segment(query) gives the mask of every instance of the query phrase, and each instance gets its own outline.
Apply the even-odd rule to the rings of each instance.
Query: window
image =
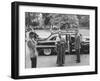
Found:
[[[50,39],[51,40],[56,40],[56,37],[58,36],[55,36]]]

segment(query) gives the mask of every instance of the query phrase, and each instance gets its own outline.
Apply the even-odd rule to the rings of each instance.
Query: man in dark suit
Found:
[[[81,44],[80,46],[81,40],[80,39],[80,35],[78,31],[79,30],[76,30],[75,41],[75,47],[77,59],[76,62],[79,63],[80,63],[80,52]]]

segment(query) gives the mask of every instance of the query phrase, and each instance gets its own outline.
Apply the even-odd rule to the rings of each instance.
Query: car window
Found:
[[[87,41],[89,41],[89,38],[86,38]]]
[[[56,40],[57,36],[53,36],[55,37],[50,38],[50,40]]]

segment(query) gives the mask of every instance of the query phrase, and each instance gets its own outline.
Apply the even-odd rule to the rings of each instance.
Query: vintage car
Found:
[[[56,54],[55,47],[56,49],[56,39],[58,34],[54,33],[56,34],[51,34],[48,38],[42,39],[38,39],[37,44],[37,48],[39,55],[47,55]]]
[[[88,54],[89,54],[89,47],[90,43],[89,45],[90,41],[89,36],[84,36],[82,37],[81,46],[81,53],[85,54],[83,53]]]
[[[39,55],[52,55],[57,54],[56,51],[56,45],[58,34],[58,32],[54,32],[56,33],[51,33],[51,34],[48,38],[42,39],[38,39],[37,44],[37,48]],[[72,42],[68,41],[67,41],[67,42],[66,45],[67,43],[66,54],[71,54],[75,53],[75,49],[74,45],[75,41],[75,32],[71,31],[71,32],[66,31],[68,32],[60,32],[60,33],[66,41],[67,39],[68,40],[69,36],[71,41]],[[81,49],[80,47],[81,53],[89,53],[89,38],[84,37],[84,38],[81,39]]]

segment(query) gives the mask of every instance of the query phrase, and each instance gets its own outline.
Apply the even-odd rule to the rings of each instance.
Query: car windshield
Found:
[[[50,40],[56,40],[57,36],[53,36],[55,37],[50,38]]]

